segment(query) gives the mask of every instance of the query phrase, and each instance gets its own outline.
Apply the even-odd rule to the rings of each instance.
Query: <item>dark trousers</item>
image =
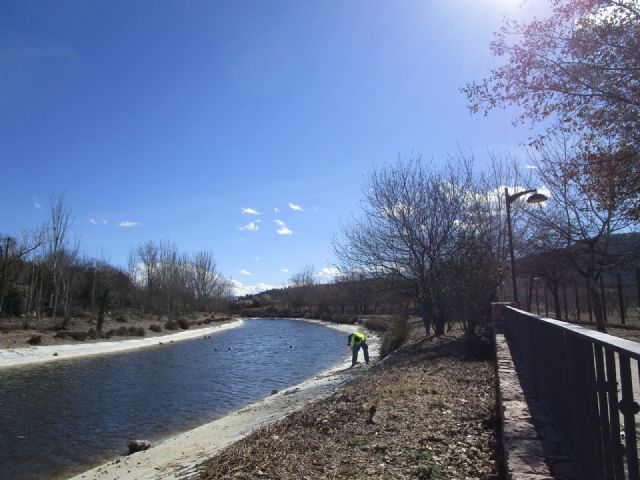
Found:
[[[361,347],[363,351],[364,355],[365,361],[367,364],[369,363],[368,346],[365,341],[361,343],[356,345],[352,347],[352,365],[355,365],[357,362],[358,353]]]

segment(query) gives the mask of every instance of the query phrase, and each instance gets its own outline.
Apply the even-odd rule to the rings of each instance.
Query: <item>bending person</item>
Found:
[[[364,334],[356,331],[348,336],[348,344],[352,351],[352,367],[358,363],[357,360],[359,350],[362,348],[364,355],[365,362],[369,364],[368,346],[366,342],[366,338]]]

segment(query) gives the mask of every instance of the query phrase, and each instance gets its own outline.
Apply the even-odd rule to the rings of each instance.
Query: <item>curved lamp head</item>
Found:
[[[531,204],[540,203],[545,201],[549,199],[546,195],[539,193],[535,193],[533,194],[527,198],[526,202]]]

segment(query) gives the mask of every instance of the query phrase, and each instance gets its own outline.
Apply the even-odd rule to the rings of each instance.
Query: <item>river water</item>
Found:
[[[348,352],[344,333],[319,325],[301,321],[278,319],[246,320],[242,326],[221,332],[208,338],[166,344],[125,353],[4,369],[0,369],[0,480],[56,479],[69,477],[126,452],[128,441],[135,438],[147,439],[154,443],[161,439],[208,422],[267,396],[274,389],[280,390],[296,384],[344,360]]]

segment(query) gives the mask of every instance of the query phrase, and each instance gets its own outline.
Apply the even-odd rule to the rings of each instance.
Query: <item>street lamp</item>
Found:
[[[505,193],[507,217],[509,243],[511,266],[512,281],[513,289],[513,299],[516,304],[519,303],[517,290],[515,264],[512,233],[511,216],[511,204],[520,197],[527,194],[531,194],[526,201],[528,203],[540,203],[547,200],[549,198],[541,193],[537,193],[537,189],[532,189],[519,192],[510,195],[506,186],[505,188]]]

